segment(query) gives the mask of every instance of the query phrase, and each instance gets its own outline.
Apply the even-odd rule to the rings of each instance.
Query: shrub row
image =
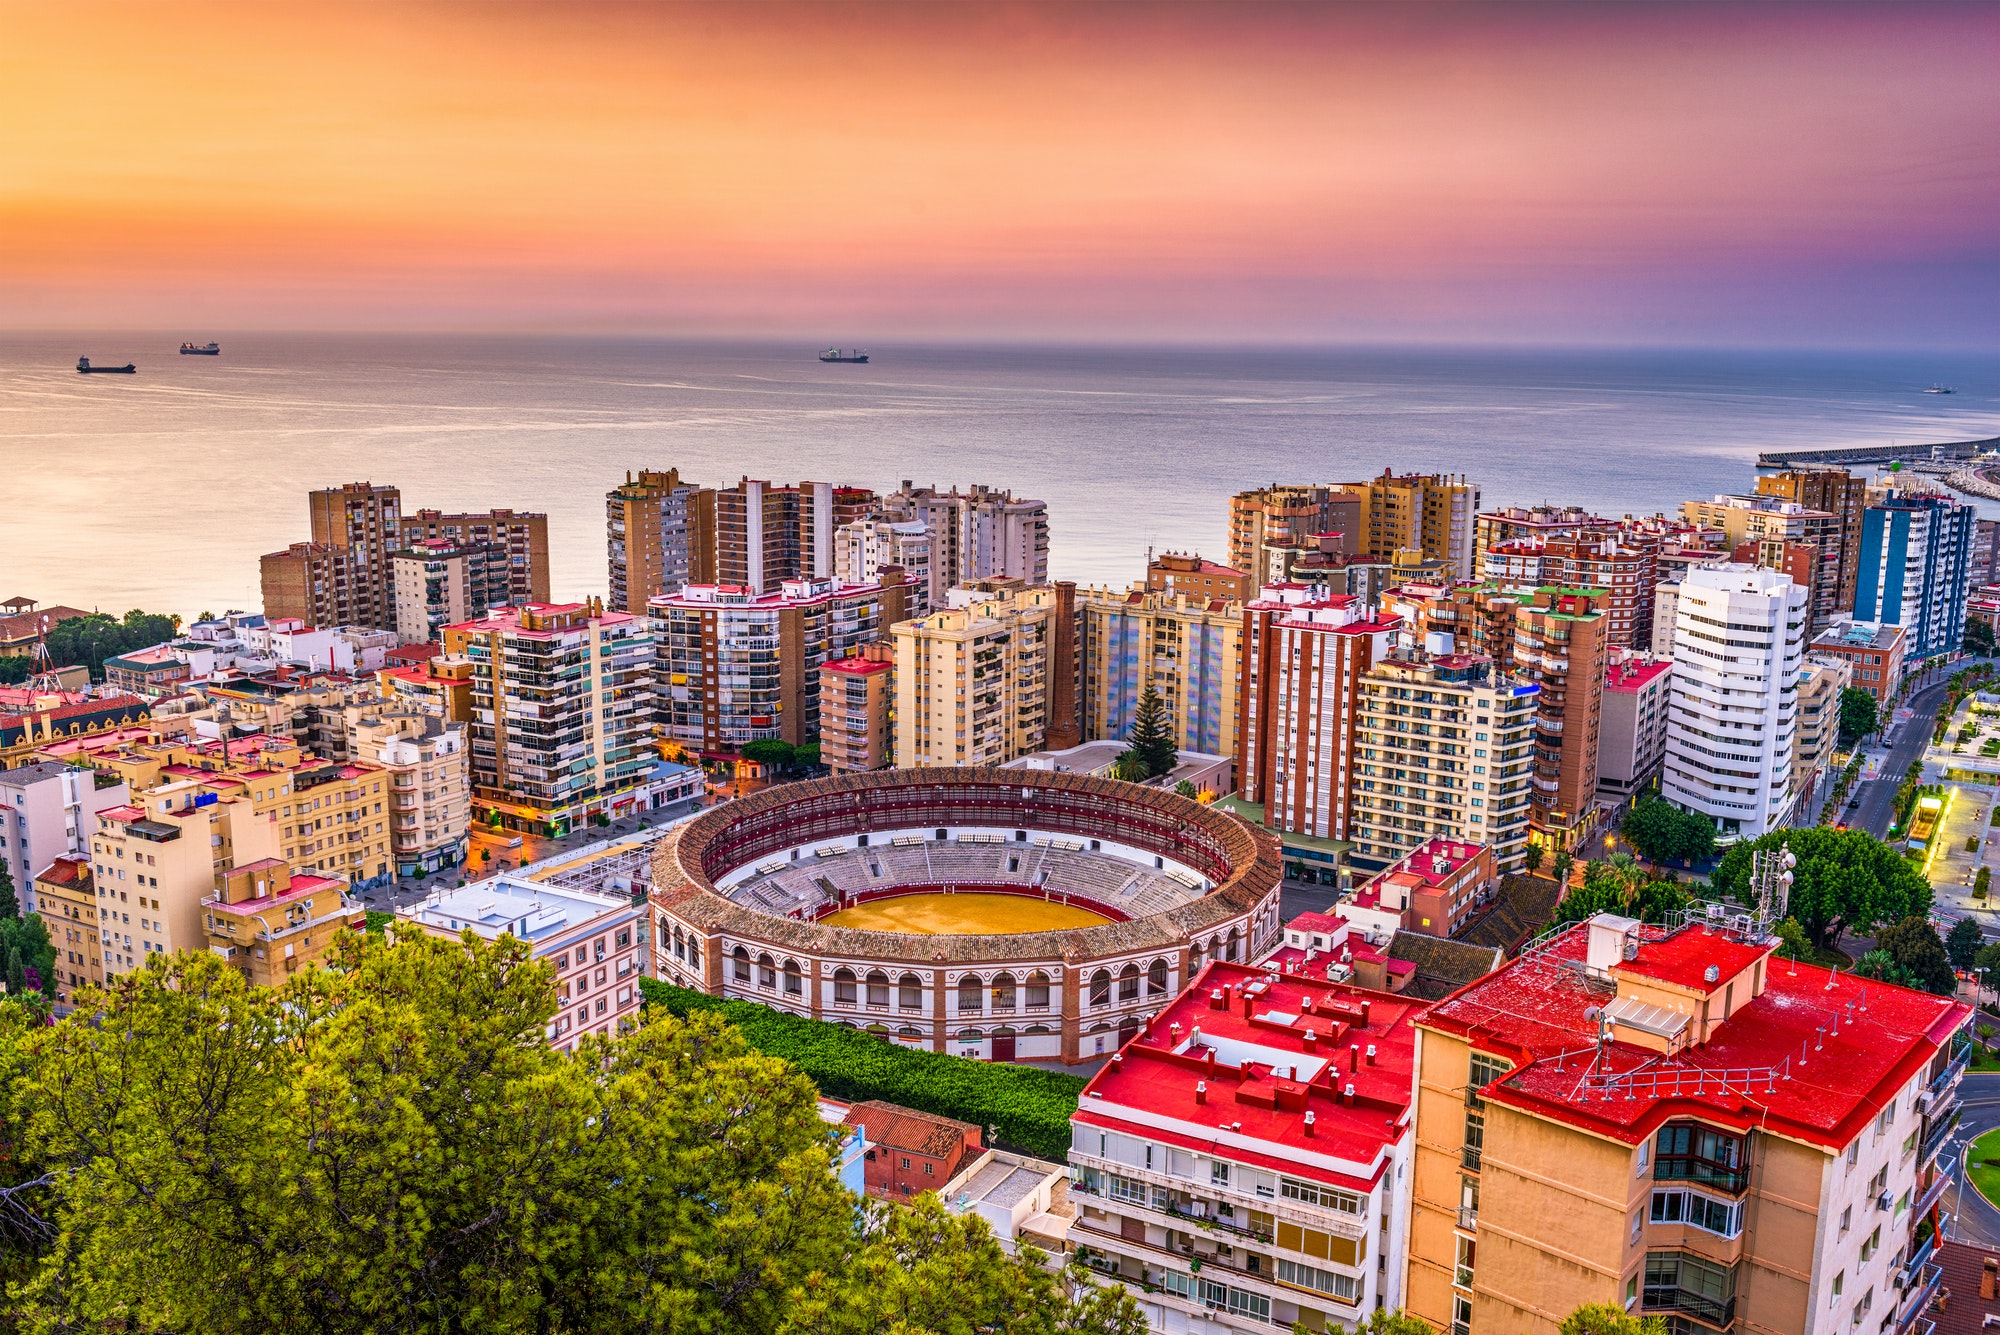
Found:
[[[1085,1082],[1077,1077],[1014,1064],[987,1062],[905,1048],[857,1030],[783,1014],[753,1002],[724,1000],[647,977],[639,981],[646,1003],[683,1018],[693,1009],[715,1010],[740,1030],[752,1048],[796,1065],[830,1097],[851,1101],[877,1099],[992,1129],[1002,1147],[1065,1163],[1070,1142],[1069,1124]]]

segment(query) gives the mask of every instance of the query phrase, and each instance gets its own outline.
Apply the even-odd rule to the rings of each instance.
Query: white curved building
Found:
[[[1792,762],[1797,726],[1798,682],[1804,654],[1808,592],[1783,573],[1754,565],[1718,562],[1692,569],[1679,587],[1674,636],[1674,663],[1661,794],[1677,806],[1715,820],[1720,840],[1753,839],[1782,824],[1790,811]]]

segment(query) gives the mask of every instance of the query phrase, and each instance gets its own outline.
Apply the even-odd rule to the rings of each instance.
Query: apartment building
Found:
[[[397,626],[392,556],[421,542],[443,540],[458,546],[484,546],[488,566],[506,573],[509,603],[548,599],[549,577],[546,515],[498,509],[483,513],[448,514],[435,510],[405,511],[398,487],[359,482],[308,493],[311,538],[260,558],[264,611],[271,619],[295,619],[311,627],[357,626],[394,631]]]
[[[1519,871],[1529,837],[1537,705],[1542,688],[1524,678],[1498,672],[1490,659],[1394,647],[1363,671],[1352,712],[1351,813],[1346,832],[1329,836],[1354,840],[1350,863],[1364,871],[1387,868],[1435,839],[1488,847],[1499,871]],[[1331,753],[1299,759],[1324,766]]]
[[[676,591],[685,583],[714,582],[715,524],[715,491],[682,480],[678,470],[627,472],[626,482],[606,493],[609,609],[641,617],[652,597]]]
[[[1239,603],[1255,595],[1257,586],[1251,575],[1245,571],[1205,560],[1197,554],[1167,553],[1149,560],[1144,585],[1145,591],[1185,595],[1191,598],[1220,598]]]
[[[832,578],[791,579],[765,594],[743,585],[687,585],[677,594],[658,596],[648,605],[649,625],[655,648],[653,695],[656,721],[666,737],[696,750],[734,753],[755,740],[780,739],[796,745],[820,739],[821,670],[826,663],[845,658],[881,635],[884,625],[903,619],[908,586],[892,567],[884,584],[849,585]]]
[[[819,681],[820,762],[834,772],[855,772],[891,767],[895,762],[894,706],[895,702],[894,642],[880,640],[859,646],[850,656],[822,664]]]
[[[1509,590],[1551,586],[1604,591],[1603,609],[1608,643],[1621,649],[1642,648],[1650,644],[1654,591],[1657,578],[1657,537],[1625,537],[1613,532],[1548,539],[1521,540],[1497,545],[1487,551],[1482,571],[1484,581]]]
[[[1842,516],[1767,494],[1717,495],[1710,501],[1683,502],[1682,515],[1689,523],[1723,531],[1732,555],[1748,542],[1756,545],[1756,562],[1792,575],[1808,592],[1807,615],[1814,624],[1825,624],[1848,608],[1840,602],[1842,547],[1845,521]],[[1799,581],[1796,548],[1812,548],[1815,571],[1810,581]]]
[[[33,878],[33,898],[55,952],[53,985],[57,1004],[66,1007],[72,1005],[80,988],[103,985],[103,930],[88,851],[72,856],[58,857]]]
[[[456,940],[468,930],[490,941],[508,936],[529,946],[532,957],[553,967],[559,1010],[545,1026],[545,1038],[553,1047],[570,1052],[587,1036],[612,1036],[637,1026],[642,1002],[637,981],[648,974],[650,913],[643,895],[631,896],[501,874],[456,891],[435,891],[426,901],[396,909],[399,917],[415,923],[429,934]]]
[[[991,592],[961,588],[951,590],[949,606],[892,626],[895,649],[895,755],[898,768],[1000,764],[1043,748],[1048,727],[1053,682],[1075,666],[1060,662],[1056,653],[1057,590],[1046,587],[1028,588],[995,586]]]
[[[1986,587],[2000,578],[2000,521],[1975,519],[1973,527],[1973,536],[1968,556],[1968,586],[1975,589]],[[4,652],[4,642],[0,642],[0,652]],[[1859,522],[1857,517],[1856,526],[1858,534]],[[1858,541],[1857,537],[1857,567],[1858,563]]]
[[[1385,559],[1341,551],[1342,534],[1324,534],[1308,539],[1304,545],[1276,545],[1266,548],[1267,567],[1261,585],[1304,584],[1319,586],[1326,595],[1351,597],[1366,605],[1382,605],[1394,591],[1413,583],[1447,584],[1453,580],[1446,561],[1427,559],[1420,551],[1400,551]]]
[[[1131,728],[1147,685],[1151,685],[1165,703],[1178,748],[1210,754],[1235,754],[1238,708],[1239,649],[1243,630],[1242,604],[1215,594],[1195,596],[1134,588],[1122,593],[1105,588],[1081,589],[1079,601],[1082,622],[1081,691],[1083,738],[1123,740]]]
[[[0,686],[0,767],[12,767],[27,762],[39,749],[61,740],[98,735],[145,723],[151,716],[151,705],[144,698],[115,689],[101,688],[89,692],[26,686]]]
[[[511,569],[503,562],[493,560],[493,549],[483,544],[468,544],[445,539],[425,539],[392,554],[390,560],[396,634],[402,645],[437,642],[443,626],[483,616],[492,606],[504,606],[511,601]]]
[[[835,531],[833,576],[845,584],[874,584],[880,582],[885,568],[901,569],[907,590],[905,616],[919,616],[944,603],[947,584],[943,583],[944,566],[933,559],[933,536],[929,527],[922,522],[867,519],[844,524]]]
[[[147,955],[209,948],[202,902],[213,895],[217,875],[231,868],[281,856],[279,826],[256,810],[248,792],[221,794],[196,782],[183,780],[161,785],[139,795],[130,804],[98,811],[90,837],[90,860],[99,913],[100,941],[106,982],[143,964]],[[277,786],[274,778],[260,786]]]
[[[1540,686],[1535,723],[1531,802],[1535,839],[1549,847],[1568,849],[1582,832],[1596,794],[1603,686],[1610,652],[1609,595],[1604,589],[1542,588],[1516,608],[1514,669]]]
[[[1323,595],[1311,586],[1271,585],[1245,606],[1241,644],[1237,773],[1244,799],[1263,806],[1265,824],[1272,830],[1338,840],[1350,839],[1351,801],[1359,746],[1355,733],[1362,678],[1378,659],[1388,656],[1402,622],[1396,617],[1378,617],[1351,597]]]
[[[1811,656],[1839,658],[1850,664],[1850,685],[1868,692],[1880,706],[1893,699],[1902,684],[1907,636],[1904,626],[1840,618],[1810,641]]]
[[[537,603],[495,610],[485,618],[444,628],[445,653],[471,660],[470,731],[474,820],[539,835],[558,837],[598,814],[613,818],[629,813],[642,799],[639,791],[656,757],[651,749],[653,641],[645,622],[626,613],[608,612],[594,599],[581,603]]]
[[[383,669],[375,675],[385,698],[447,720],[465,722],[471,719],[471,693],[473,666],[470,660],[461,655],[438,655],[422,662]]]
[[[1605,796],[1620,800],[1637,792],[1659,774],[1664,759],[1673,662],[1639,654],[1614,652],[1604,674],[1597,756],[1597,789]]]
[[[1863,513],[1867,504],[1867,478],[1851,475],[1838,465],[1798,465],[1781,472],[1758,475],[1756,493],[1783,499],[1813,510],[1833,515],[1837,521],[1833,580],[1834,594],[1828,616],[1852,610],[1859,567]],[[1816,615],[1815,621],[1823,624],[1825,615]]]
[[[1406,1299],[1409,1312],[1458,1335],[1552,1335],[1571,1311],[1590,1302],[1666,1319],[1673,1330],[1906,1335],[1923,1329],[1941,1280],[1934,1253],[1951,1172],[1938,1158],[1958,1117],[1957,1086],[1970,1054],[1968,1004],[1775,957],[1767,922],[1718,912],[1661,928],[1602,913],[1517,958],[1421,1014]]]
[[[1070,1201],[1078,1208],[1070,1238],[1086,1267],[1133,1289],[1151,1330],[1179,1334],[1357,1327],[1376,1309],[1402,1307],[1408,1215],[1416,1003],[1383,992],[1223,962],[1211,962],[1089,1081],[1072,1121]]]
[[[1450,578],[1466,579],[1473,576],[1474,543],[1480,491],[1462,476],[1409,474],[1397,475],[1386,467],[1381,475],[1362,482],[1336,484],[1335,489],[1362,501],[1361,530],[1363,548],[1381,560],[1401,551],[1420,551],[1426,559],[1443,562]]]
[[[1868,506],[1864,512],[1853,616],[1858,621],[1874,621],[1901,626],[1905,632],[1905,654],[1912,659],[1924,659],[1958,651],[1962,642],[1975,509],[1970,505],[1942,495],[1901,495]]]
[[[1574,506],[1508,506],[1475,514],[1475,569],[1483,570],[1489,553],[1499,546],[1523,542],[1539,543],[1573,536],[1588,531],[1599,531],[1615,527],[1616,522]]]
[[[253,986],[277,987],[302,968],[315,964],[333,948],[342,933],[365,928],[366,911],[345,896],[346,882],[336,876],[295,872],[283,858],[269,858],[217,871],[213,894],[201,901],[207,947],[225,959]]]
[[[1440,652],[1466,654],[1491,659],[1498,671],[1509,674],[1514,667],[1516,613],[1529,594],[1490,583],[1473,585],[1408,583],[1397,589],[1385,602],[1383,608],[1409,620],[1426,645]]]
[[[471,811],[471,776],[465,726],[417,710],[382,714],[356,724],[354,750],[359,758],[381,769],[388,777],[389,843],[397,876],[418,877],[464,863],[467,854]]]
[[[7,869],[23,915],[38,911],[36,873],[56,860],[85,853],[98,811],[127,804],[130,795],[124,783],[108,775],[101,779],[93,770],[41,759],[0,771],[0,867]]]
[[[1322,485],[1273,485],[1241,492],[1231,497],[1227,557],[1229,567],[1246,572],[1257,589],[1265,584],[1291,582],[1289,572],[1273,573],[1271,549],[1290,548],[1302,551],[1322,537],[1330,542],[1327,550],[1355,556],[1364,552],[1365,505],[1362,498]]]
[[[1800,673],[1798,693],[1798,716],[1792,774],[1795,801],[1808,802],[1834,763],[1839,731],[1839,695],[1851,682],[1852,665],[1846,658],[1808,654]]]
[[[1397,931],[1438,938],[1452,938],[1494,898],[1500,874],[1491,846],[1434,837],[1403,856],[1333,906],[1337,917],[1363,930],[1370,939],[1386,946]]]
[[[1797,722],[1797,683],[1803,659],[1807,593],[1784,575],[1759,567],[1719,562],[1691,570],[1680,586],[1662,797],[1676,805],[1715,820],[1721,840],[1754,839],[1783,823],[1791,801],[1791,769]]]
[[[974,483],[968,491],[939,492],[932,486],[916,487],[906,478],[898,491],[881,498],[881,517],[892,521],[924,523],[932,536],[931,555],[934,570],[932,608],[944,606],[942,591],[988,579],[1014,579],[1032,587],[1049,583],[1047,513],[1044,501],[1014,497],[1012,492]]]

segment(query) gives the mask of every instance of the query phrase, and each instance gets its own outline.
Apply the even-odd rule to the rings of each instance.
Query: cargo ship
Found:
[[[869,355],[863,351],[845,352],[837,348],[831,348],[819,354],[819,361],[826,363],[868,363]]]
[[[79,357],[76,370],[82,374],[110,373],[121,374],[136,374],[136,365],[129,363],[122,366],[93,366],[87,357]]]
[[[1941,383],[1935,383],[1922,392],[1929,394],[1952,394],[1956,391],[1951,387],[1946,386]]]
[[[181,355],[198,355],[219,356],[219,344],[212,341],[204,345],[199,345],[189,342],[183,342],[180,346],[179,351]]]

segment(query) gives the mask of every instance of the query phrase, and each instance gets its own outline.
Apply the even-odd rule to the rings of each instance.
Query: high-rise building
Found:
[[[260,558],[264,611],[269,620],[296,620],[313,627],[352,626],[383,630],[398,629],[392,555],[427,540],[444,540],[459,546],[481,545],[488,549],[487,565],[506,574],[507,601],[547,600],[549,560],[545,515],[498,509],[486,513],[448,515],[436,510],[403,511],[399,489],[362,482],[308,493],[311,539]]]
[[[1575,506],[1554,506],[1545,504],[1531,507],[1511,506],[1480,512],[1475,516],[1475,569],[1484,570],[1488,552],[1499,546],[1526,541],[1540,542],[1613,527],[1615,522]]]
[[[834,772],[857,772],[890,767],[894,762],[894,644],[888,639],[860,645],[851,656],[827,662],[820,668],[820,762]]]
[[[693,749],[733,753],[754,740],[780,739],[795,745],[820,739],[821,668],[881,636],[884,623],[902,619],[906,586],[893,568],[886,584],[846,584],[831,578],[786,580],[773,592],[759,594],[741,585],[687,585],[680,592],[653,598],[648,613],[655,652],[653,693],[656,719],[664,736]]]
[[[885,567],[901,569],[908,596],[906,615],[923,615],[933,606],[943,605],[947,584],[941,584],[942,568],[933,558],[933,537],[929,528],[922,522],[863,519],[844,524],[834,532],[833,576],[848,585],[878,583]]]
[[[1969,560],[1975,512],[1972,506],[1948,497],[1929,495],[1893,496],[1865,509],[1853,612],[1856,621],[1877,621],[1905,628],[1907,657],[1922,659],[1959,650],[1963,636]]]
[[[23,915],[37,910],[34,880],[37,872],[58,858],[84,853],[98,811],[128,803],[128,790],[122,781],[63,763],[41,760],[0,771],[0,865],[9,873]]]
[[[1367,1312],[1402,1306],[1411,1162],[1415,1000],[1342,983],[1214,961],[1092,1077],[1071,1123],[1071,1244],[1088,1249],[1095,1270],[1144,1289],[1150,1329],[1230,1335],[1284,1329],[1331,1331],[1362,1324]]]
[[[1123,593],[1106,588],[1081,589],[1079,604],[1082,614],[1082,728],[1084,739],[1124,740],[1132,725],[1146,687],[1150,684],[1163,700],[1179,749],[1228,756],[1236,750],[1238,656],[1243,624],[1241,603],[1216,595],[1200,597],[1135,588]]]
[[[1983,588],[2000,580],[2000,521],[1975,519],[1973,537],[1968,559],[1968,586],[1974,589]],[[1847,607],[1852,607],[1851,591]],[[1858,537],[1856,562],[1858,567]]]
[[[1605,591],[1604,610],[1610,644],[1620,648],[1645,648],[1650,642],[1659,539],[1654,535],[1622,533],[1615,529],[1608,531],[1586,531],[1567,537],[1524,539],[1495,545],[1486,552],[1481,573],[1486,581],[1509,589],[1554,586]]]
[[[1845,521],[1842,515],[1814,508],[1772,494],[1745,495],[1717,495],[1710,501],[1687,501],[1681,507],[1684,520],[1703,528],[1719,530],[1726,535],[1726,549],[1733,555],[1746,543],[1756,543],[1756,563],[1790,574],[1808,593],[1808,619],[1819,626],[1846,609],[1841,600],[1841,567]],[[1811,548],[1817,572],[1809,582],[1795,577],[1800,568],[1797,548]]]
[[[940,593],[931,600],[933,608],[943,606],[942,590],[995,578],[1012,578],[1032,587],[1048,584],[1048,528],[1045,503],[974,483],[968,492],[939,492],[932,486],[916,487],[906,478],[897,492],[881,497],[882,518],[924,523],[931,533],[934,586]]]
[[[1404,551],[1420,551],[1425,558],[1444,562],[1450,576],[1462,579],[1472,577],[1479,488],[1461,476],[1412,474],[1396,475],[1386,467],[1381,475],[1362,482],[1337,484],[1334,489],[1356,497],[1363,502],[1361,537],[1364,549],[1381,560]]]
[[[835,570],[835,534],[842,525],[871,517],[878,508],[873,491],[810,481],[787,487],[745,477],[734,487],[715,492],[715,583],[740,585],[762,593],[773,592],[788,579],[833,577]]]
[[[1781,574],[1761,567],[1718,562],[1691,570],[1679,587],[1674,662],[1662,796],[1677,806],[1713,819],[1724,842],[1754,839],[1782,823],[1791,801],[1791,771],[1797,723],[1797,690],[1805,643],[1806,591]]]
[[[656,595],[678,591],[682,584],[714,582],[715,524],[715,492],[682,480],[677,468],[662,472],[643,469],[607,493],[607,551],[611,610],[644,616],[648,601]]]
[[[1204,560],[1197,554],[1167,553],[1149,561],[1144,587],[1147,591],[1186,595],[1191,598],[1223,598],[1239,603],[1253,597],[1258,586],[1249,574],[1241,570]]]
[[[513,597],[510,566],[489,545],[427,538],[394,553],[390,558],[396,633],[403,644],[435,643],[443,626],[483,616],[491,607],[508,605]]]
[[[1356,556],[1364,551],[1365,506],[1361,498],[1320,485],[1273,485],[1238,493],[1231,498],[1227,556],[1230,567],[1247,573],[1254,586],[1290,582],[1289,572],[1273,573],[1271,549],[1289,547],[1302,551],[1323,537],[1329,551]]]
[[[216,872],[212,894],[201,900],[206,947],[225,958],[252,986],[278,987],[299,969],[316,962],[331,950],[340,934],[363,927],[366,911],[345,896],[346,882],[337,877],[296,871],[284,859],[275,857],[234,865]]]
[[[1536,711],[1532,776],[1533,823],[1538,841],[1555,848],[1570,848],[1581,831],[1595,798],[1602,698],[1609,657],[1609,595],[1601,589],[1542,588],[1516,608],[1514,669],[1541,687]]]
[[[1822,625],[1833,615],[1846,612],[1853,607],[1859,563],[1863,512],[1867,503],[1867,478],[1852,475],[1838,465],[1799,465],[1782,472],[1760,475],[1757,479],[1756,492],[1794,502],[1809,509],[1834,515],[1838,523],[1835,529],[1831,604],[1815,609],[1815,622]]]
[[[1489,845],[1500,871],[1520,871],[1530,831],[1534,723],[1539,689],[1534,683],[1498,672],[1489,659],[1397,647],[1365,670],[1351,720],[1354,740],[1348,832],[1326,835],[1356,841],[1350,860],[1359,868],[1378,871],[1434,838]],[[1291,764],[1310,770],[1341,759],[1336,751],[1292,755]]]
[[[1569,1314],[1588,1303],[1666,1321],[1669,1330],[1906,1335],[1925,1330],[1942,1278],[1934,1257],[1953,1176],[1948,1144],[1959,1113],[1958,1084],[1972,1051],[1970,1004],[1776,957],[1768,920],[1694,914],[1682,926],[1656,927],[1600,913],[1419,1014],[1406,1308],[1438,1330],[1478,1335],[1554,1335]]]
[[[1026,588],[1008,583],[990,590],[954,588],[949,606],[895,625],[895,755],[898,768],[1001,764],[1044,748],[1053,678],[1075,667],[1055,661],[1057,592],[1049,587]]]
[[[645,622],[590,600],[583,603],[521,605],[493,611],[484,618],[444,628],[445,652],[471,660],[470,735],[474,820],[547,837],[568,833],[591,817],[625,815],[641,800],[638,790],[657,757],[651,747],[653,643]]]
[[[1846,658],[1809,653],[1800,672],[1798,695],[1799,704],[1792,778],[1795,801],[1808,801],[1825,777],[1834,759],[1839,729],[1839,694],[1851,682],[1852,665]]]
[[[398,876],[420,877],[463,863],[467,854],[471,785],[465,725],[407,708],[356,721],[353,751],[388,775],[391,851]]]
[[[1631,796],[1658,774],[1664,758],[1673,663],[1644,654],[1614,652],[1605,676],[1598,746],[1597,785],[1601,794],[1620,799]]]

